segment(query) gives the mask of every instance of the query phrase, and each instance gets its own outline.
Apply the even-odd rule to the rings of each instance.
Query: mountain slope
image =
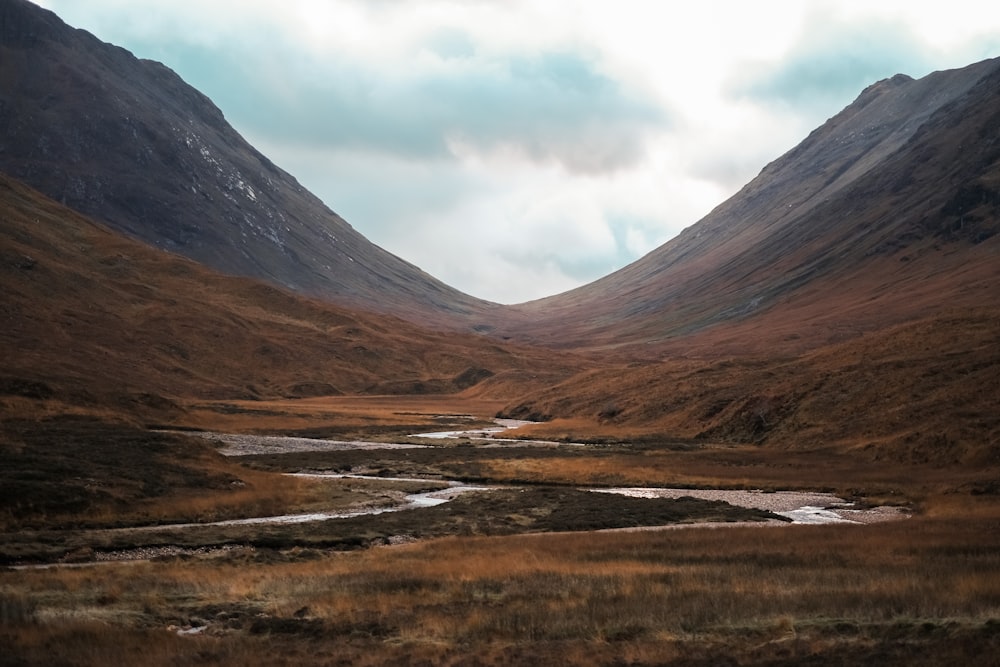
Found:
[[[254,277],[335,303],[391,314],[437,329],[474,330],[553,347],[617,349],[629,354],[745,352],[770,348],[797,351],[931,314],[941,303],[974,305],[988,292],[997,272],[993,261],[1000,176],[996,138],[1000,61],[994,60],[913,80],[903,74],[875,84],[705,218],[642,259],[598,281],[566,293],[515,307],[497,306],[460,293],[374,245],[244,141],[211,102],[159,63],[138,60],[23,0],[0,0],[0,168],[65,204],[131,236],[230,274]]]
[[[300,397],[332,394],[457,392],[492,376],[532,374],[538,383],[566,376],[575,363],[550,352],[499,345],[477,334],[433,333],[392,317],[349,310],[296,295],[253,280],[219,275],[193,262],[128,239],[52,201],[24,185],[0,174],[0,275],[4,289],[0,293],[0,412],[11,414],[39,409],[43,402],[130,412],[169,409],[174,399]]]
[[[466,327],[496,306],[459,292],[373,244],[240,137],[212,102],[160,63],[135,58],[128,51],[99,41],[87,32],[70,28],[52,13],[23,0],[0,0],[0,169],[62,203],[138,240],[183,255],[227,274],[254,277],[313,296],[402,317],[440,327]]]
[[[689,439],[706,443],[749,442],[786,449],[846,449],[869,461],[888,460],[942,464],[995,465],[1000,459],[1000,307],[951,311],[795,356],[750,355],[694,360],[678,358],[612,369],[596,369],[533,393],[504,411],[511,417],[543,416],[554,421],[536,428],[537,437],[626,437],[653,434],[662,439]]]
[[[730,352],[779,347],[801,349],[930,314],[940,307],[998,302],[997,232],[1000,228],[1000,58],[914,80],[900,75],[870,86],[857,100],[764,170],[740,192],[676,238],[614,274],[570,292],[516,307],[504,333],[547,344],[571,347],[661,344],[677,352],[695,349]]]
[[[506,409],[509,416],[542,415],[554,421],[535,430],[538,437],[641,436],[756,443],[776,448],[848,450],[861,460],[985,466],[1000,461],[1000,182],[1000,59],[914,81],[902,76],[878,83],[699,223],[629,267],[578,290],[522,306],[509,331],[551,345],[598,347],[646,359],[611,369],[595,369],[526,396]]]

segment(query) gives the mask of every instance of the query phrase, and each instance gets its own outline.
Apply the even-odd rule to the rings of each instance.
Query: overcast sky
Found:
[[[553,294],[599,278],[649,252],[701,218],[875,81],[902,72],[915,77],[1000,55],[1000,13],[980,0],[745,1],[507,0],[37,0],[66,21],[143,57],[163,62],[212,99],[241,134],[371,240],[468,294],[509,304]]]

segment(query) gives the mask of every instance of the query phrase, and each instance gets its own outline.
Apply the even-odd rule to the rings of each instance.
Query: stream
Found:
[[[639,498],[672,498],[691,497],[710,500],[720,500],[740,507],[767,510],[791,520],[791,524],[811,524],[848,523],[865,524],[907,517],[904,510],[894,507],[859,508],[834,494],[815,492],[668,488],[650,487],[580,487],[593,492],[616,494]],[[523,487],[505,485],[471,486],[455,480],[438,480],[423,478],[401,478],[331,473],[291,473],[297,476],[332,479],[369,479],[384,482],[440,482],[447,485],[445,489],[408,495],[396,506],[358,509],[350,512],[311,513],[249,518],[197,524],[175,524],[170,527],[247,525],[258,524],[288,524],[348,518],[434,506],[447,502],[462,493],[485,492],[494,489],[515,489]],[[425,448],[431,445],[314,439],[310,438],[212,433],[193,434],[221,443],[220,453],[228,456],[317,451]],[[477,447],[523,446],[565,447],[585,445],[541,440],[523,440],[497,437],[503,433],[534,422],[495,418],[496,426],[413,434],[409,437],[435,440],[464,439],[475,441]]]
[[[657,529],[749,525],[760,526],[833,524],[867,524],[906,518],[910,514],[903,508],[888,506],[860,508],[832,494],[819,492],[631,487],[584,487],[578,489],[597,493],[616,494],[637,498],[692,498],[723,501],[739,507],[767,510],[786,518],[791,522],[765,521],[751,523],[698,523],[651,526],[645,529]],[[391,506],[362,507],[349,511],[315,512],[189,523],[158,524],[118,528],[97,529],[101,532],[180,530],[197,527],[294,524],[351,518],[432,507],[446,503],[462,494],[526,488],[514,485],[472,485],[456,480],[404,477],[388,477],[348,473],[300,472],[287,474],[298,477],[334,480],[352,479],[375,480],[384,483],[421,483],[442,485],[440,489],[402,495],[399,502]],[[184,432],[184,435],[200,437],[216,442],[221,454],[233,457],[292,452],[426,448],[432,446],[419,444],[328,440],[297,437],[213,433],[209,432]],[[474,441],[476,447],[519,446],[544,447],[585,446],[578,443],[498,438],[503,432],[531,423],[513,420],[496,420],[496,427],[422,433],[410,436],[431,439],[465,439]],[[144,547],[107,554],[97,560],[88,562],[12,566],[21,569],[53,567],[79,567],[123,560],[147,560],[156,556],[183,553],[202,553],[205,548],[159,547]]]
[[[880,507],[865,509],[854,508],[852,504],[832,494],[785,491],[772,492],[729,490],[710,490],[646,487],[611,488],[599,487],[580,487],[580,489],[598,493],[616,494],[639,498],[677,498],[690,497],[723,501],[736,506],[767,510],[791,520],[791,524],[872,523],[906,517],[905,513],[898,508]],[[501,489],[519,489],[524,487],[508,485],[476,486],[453,480],[438,480],[418,478],[400,478],[332,473],[288,473],[292,476],[331,479],[366,479],[389,483],[438,482],[446,484],[446,488],[407,495],[398,505],[384,507],[368,507],[346,512],[317,512],[268,516],[190,523],[161,524],[106,530],[125,531],[150,531],[183,529],[197,527],[223,527],[228,526],[293,524],[350,518],[431,507],[449,502],[459,495]]]

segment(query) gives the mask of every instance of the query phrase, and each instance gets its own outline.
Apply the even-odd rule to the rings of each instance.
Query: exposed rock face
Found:
[[[138,59],[124,49],[103,43],[87,32],[66,26],[56,15],[23,0],[1,0],[0,5],[0,169],[62,203],[156,247],[178,253],[226,273],[260,278],[304,293],[441,326],[463,326],[494,306],[453,289],[368,241],[290,176],[249,145],[226,121],[220,109],[161,63]]]

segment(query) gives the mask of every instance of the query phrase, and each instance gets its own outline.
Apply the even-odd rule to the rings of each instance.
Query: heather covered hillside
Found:
[[[544,416],[556,422],[535,432],[669,433],[706,441],[749,442],[789,448],[844,447],[866,457],[957,463],[996,461],[998,446],[1000,292],[1000,62],[991,60],[915,80],[901,75],[875,84],[703,220],[641,260],[605,278],[571,292],[517,307],[524,320],[513,320],[509,330],[537,343],[570,348],[601,348],[610,356],[642,360],[613,372],[596,371],[529,395],[508,407],[509,414]]]
[[[660,433],[702,442],[752,443],[781,449],[849,451],[876,466],[880,460],[956,465],[997,464],[1000,454],[1000,309],[955,310],[932,318],[890,328],[804,354],[784,357],[750,356],[722,356],[712,359],[671,359],[582,374],[550,388],[528,394],[527,398],[504,411],[512,417],[543,416],[552,422],[531,430],[538,436],[600,434],[606,437]]]
[[[511,414],[582,421],[582,429],[661,431],[684,437],[807,447],[816,442],[920,452],[940,444],[932,458],[962,459],[995,446],[993,391],[998,371],[992,344],[1000,281],[1000,61],[989,60],[915,79],[902,74],[870,85],[856,99],[684,233],[627,267],[575,290],[518,306],[496,306],[464,296],[370,243],[235,133],[212,102],[161,65],[135,57],[22,0],[7,0],[2,15],[3,150],[7,305],[5,391],[23,406],[56,396],[70,404],[163,404],[185,396],[247,399],[355,394],[436,394],[463,391],[504,398]],[[95,225],[13,180],[22,179],[65,205],[102,221]],[[958,403],[969,418],[949,418]],[[209,270],[248,276],[229,279]]]
[[[222,276],[188,260],[129,240],[8,178],[0,176],[0,194],[4,215],[0,238],[4,288],[0,301],[7,322],[0,332],[5,350],[0,376],[0,402],[9,416],[53,400],[67,408],[79,407],[124,412],[170,410],[175,398],[251,399],[365,393],[453,393],[492,377],[496,383],[508,374],[565,375],[569,358],[515,347],[505,347],[476,335],[430,333],[400,319],[351,311],[247,279]]]

